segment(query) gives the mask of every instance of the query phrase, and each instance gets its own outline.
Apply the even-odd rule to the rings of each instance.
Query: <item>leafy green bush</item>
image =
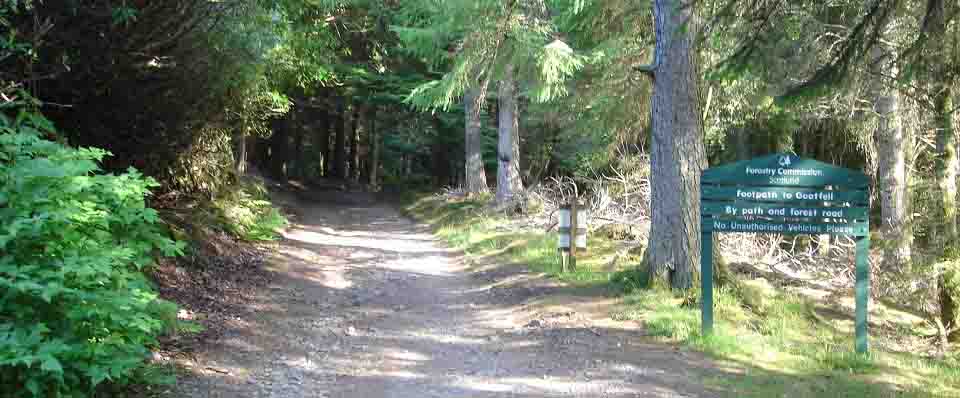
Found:
[[[213,201],[212,205],[219,223],[223,226],[226,231],[242,239],[252,241],[266,241],[278,239],[278,230],[288,224],[288,220],[284,216],[269,200],[269,196],[265,187],[260,183],[252,183],[246,182],[234,187],[229,187],[217,198]]]
[[[155,338],[167,325],[162,319],[175,319],[176,305],[160,300],[141,270],[151,264],[158,249],[165,255],[177,255],[182,247],[166,237],[157,224],[157,212],[145,206],[144,198],[155,183],[132,169],[122,175],[101,174],[98,163],[108,152],[92,148],[74,149],[40,137],[54,132],[51,124],[37,113],[23,112],[15,119],[0,114],[0,332],[0,396],[67,397],[90,396],[105,380],[120,384],[129,383],[142,367]]]

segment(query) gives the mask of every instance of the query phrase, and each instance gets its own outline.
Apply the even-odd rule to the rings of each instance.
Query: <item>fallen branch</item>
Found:
[[[545,232],[549,232],[553,230],[559,223],[558,221],[554,221],[553,223],[548,226],[545,230]]]

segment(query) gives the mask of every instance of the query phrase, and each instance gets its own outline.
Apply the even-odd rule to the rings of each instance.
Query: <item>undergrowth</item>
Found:
[[[53,126],[36,112],[23,111],[14,119],[0,113],[0,226],[0,336],[0,397],[87,397],[123,384],[170,382],[166,374],[144,364],[151,348],[157,344],[157,335],[176,326],[177,305],[160,299],[142,271],[152,266],[156,255],[180,255],[183,246],[171,240],[158,224],[158,213],[145,205],[145,198],[157,183],[132,169],[121,175],[105,174],[97,165],[108,153],[97,148],[70,148],[42,137],[54,135]]]
[[[617,320],[643,323],[647,335],[666,344],[679,344],[715,357],[722,374],[708,377],[705,382],[726,397],[960,397],[960,364],[955,360],[935,360],[916,355],[887,352],[874,347],[869,355],[854,354],[852,314],[838,314],[824,303],[774,288],[759,281],[736,281],[715,291],[714,333],[704,336],[701,332],[699,291],[675,292],[661,286],[651,288],[645,287],[646,275],[637,268],[605,272],[603,265],[613,252],[612,243],[591,238],[590,259],[584,259],[576,272],[561,273],[556,257],[555,234],[505,228],[505,217],[489,212],[486,196],[470,200],[446,201],[440,196],[421,196],[408,199],[407,212],[433,226],[437,235],[472,258],[496,256],[498,260],[521,263],[569,282],[605,283],[624,296],[622,310],[611,315]]]
[[[268,241],[277,239],[279,235],[279,230],[288,224],[288,219],[270,202],[268,190],[261,182],[250,180],[245,180],[240,183],[222,190],[211,202],[209,206],[214,224],[240,239],[250,241]]]

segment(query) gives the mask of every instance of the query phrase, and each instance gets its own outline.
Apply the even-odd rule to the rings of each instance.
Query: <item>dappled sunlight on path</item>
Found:
[[[359,397],[701,397],[714,396],[696,382],[704,360],[671,348],[643,343],[643,336],[636,329],[568,323],[531,324],[532,308],[494,280],[480,280],[467,272],[459,254],[440,245],[422,226],[415,225],[387,206],[378,205],[369,197],[350,193],[356,205],[303,201],[300,222],[288,231],[270,263],[278,278],[266,291],[255,292],[258,309],[241,330],[235,330],[191,361],[182,361],[189,373],[184,376],[178,393],[188,397]]]

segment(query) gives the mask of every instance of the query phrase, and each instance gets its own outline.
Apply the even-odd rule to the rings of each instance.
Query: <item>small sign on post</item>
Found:
[[[704,171],[701,180],[701,245],[702,331],[704,335],[711,333],[713,326],[713,247],[712,233],[717,232],[730,232],[835,235],[850,235],[857,239],[856,247],[855,324],[856,333],[855,348],[858,353],[868,352],[867,309],[869,292],[869,268],[868,264],[869,236],[868,179],[863,173],[788,154],[775,154],[764,157],[711,168]]]
[[[574,199],[567,205],[562,206],[559,210],[558,231],[558,250],[560,255],[561,267],[562,272],[567,272],[568,266],[571,270],[576,268],[576,258],[578,250],[585,250],[587,247],[587,218],[588,214],[587,210],[581,208],[578,202]]]

